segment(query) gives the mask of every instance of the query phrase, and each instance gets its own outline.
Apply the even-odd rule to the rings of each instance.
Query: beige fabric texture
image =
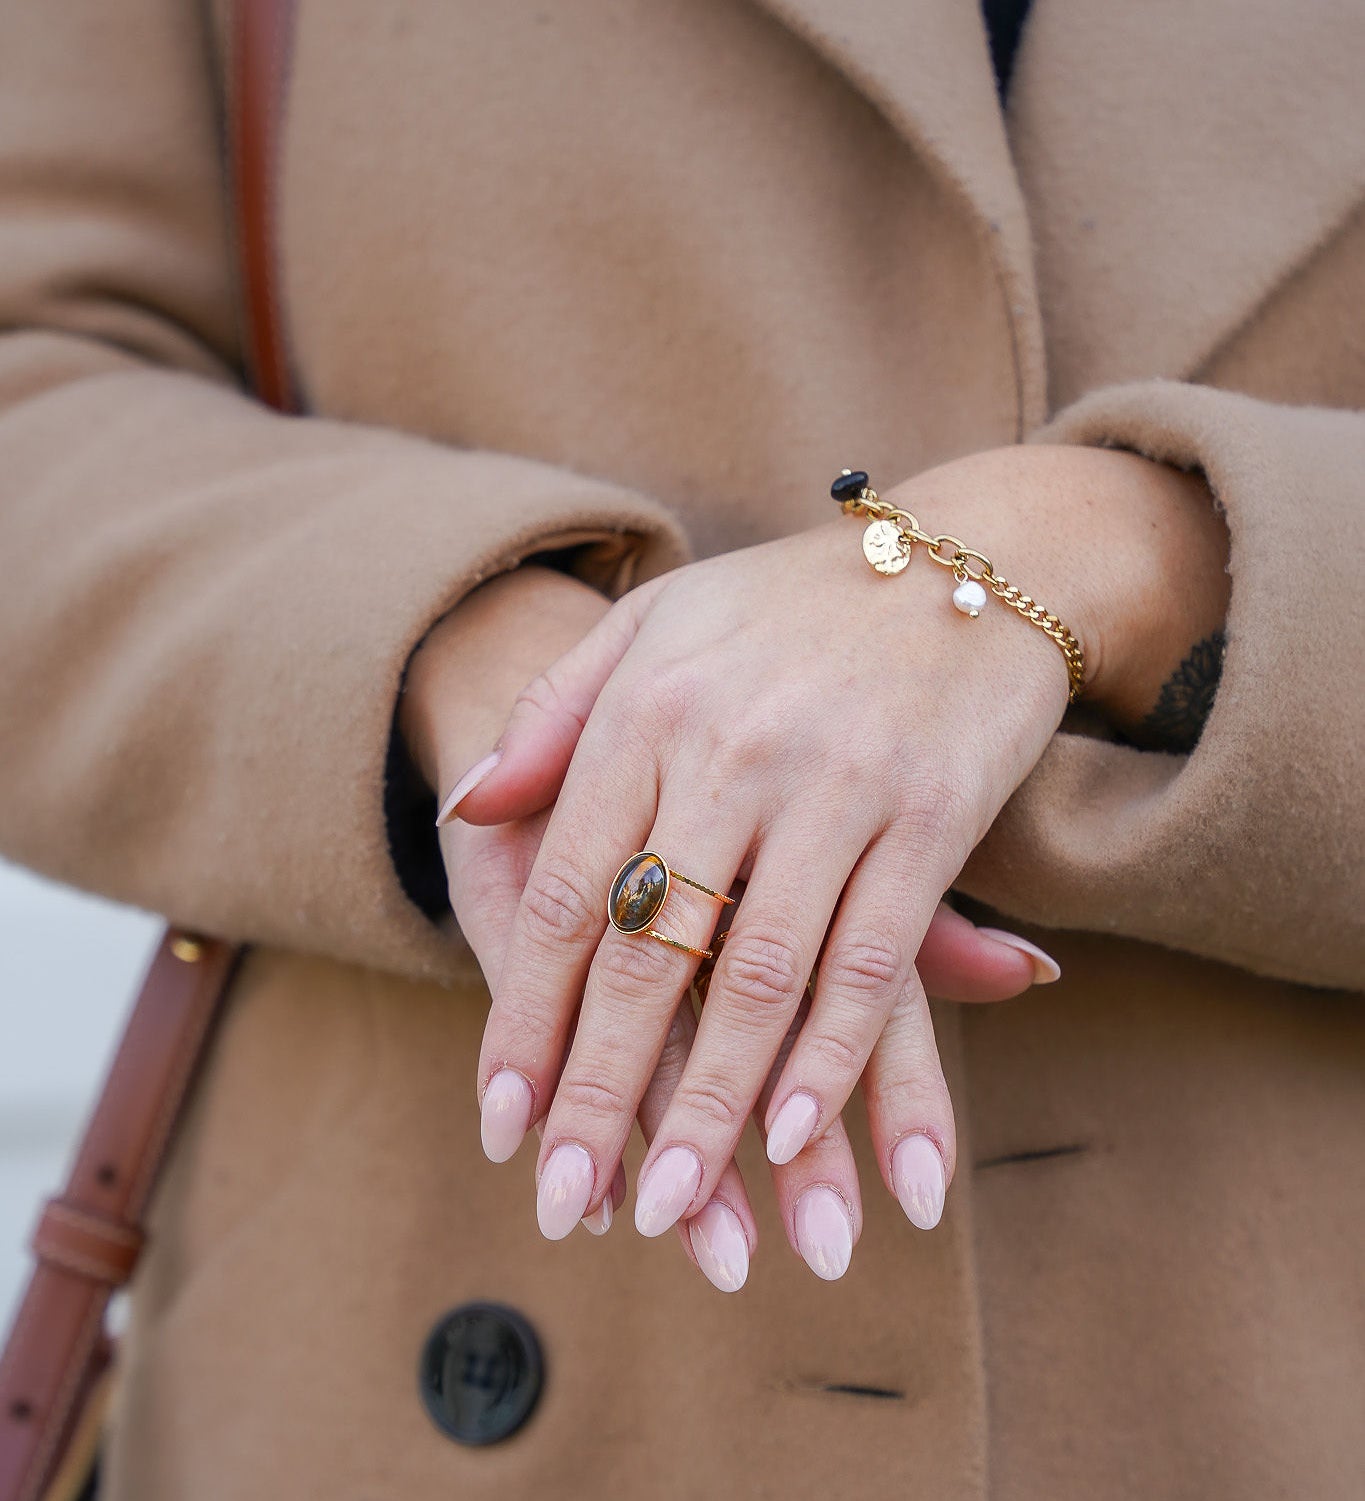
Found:
[[[960,0],[591,0],[570,7],[301,0],[278,171],[279,257],[291,352],[314,416],[282,419],[244,396],[220,137],[225,14],[166,0],[70,0],[0,10],[0,851],[39,870],[254,945],[156,1206],[155,1236],[138,1280],[105,1482],[112,1501],[535,1495],[1024,1498],[1358,1496],[1365,1490],[1365,1309],[1359,1272],[1365,1114],[1365,822],[1359,541],[1365,504],[1365,17],[1354,3],[1034,1],[1004,117],[977,8]],[[847,1279],[820,1285],[782,1243],[755,1141],[741,1159],[760,1209],[761,1246],[742,1294],[715,1294],[668,1239],[540,1240],[532,1219],[531,1148],[498,1169],[480,1155],[472,1084],[487,995],[460,940],[406,900],[386,849],[381,780],[396,690],[412,645],[480,579],[544,548],[580,544],[583,573],[612,594],[674,565],[825,520],[831,474],[856,462],[884,486],[961,453],[1035,439],[1120,446],[1204,471],[1230,525],[1232,590],[1224,681],[1198,750],[1176,758],[1061,732],[966,868],[961,884],[1056,952],[1064,980],[1011,1005],[935,1012],[964,1145],[941,1229],[915,1233],[881,1187],[859,1110],[850,1111],[868,1218]],[[510,1442],[481,1451],[453,1445],[427,1421],[415,1389],[419,1345],[444,1309],[479,1296],[521,1307],[542,1335],[551,1373],[539,1410]]]

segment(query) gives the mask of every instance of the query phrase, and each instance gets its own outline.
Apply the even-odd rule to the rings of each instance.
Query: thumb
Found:
[[[436,821],[439,827],[456,818],[475,825],[491,825],[526,817],[549,807],[557,797],[584,726],[598,696],[635,637],[643,619],[665,581],[661,576],[621,597],[584,638],[525,687],[518,696],[496,748],[461,777],[446,798]]]

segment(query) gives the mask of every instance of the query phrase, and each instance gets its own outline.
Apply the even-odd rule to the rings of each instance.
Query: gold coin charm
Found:
[[[911,560],[911,549],[896,522],[884,519],[871,522],[865,530],[862,543],[864,554],[869,564],[878,572],[887,576],[897,575],[906,568]]]

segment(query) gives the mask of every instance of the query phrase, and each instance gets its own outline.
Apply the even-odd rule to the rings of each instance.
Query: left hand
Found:
[[[561,1191],[566,1148],[581,1147],[592,1167],[586,1210],[603,1199],[696,961],[666,946],[604,930],[605,891],[625,855],[646,848],[717,891],[749,878],[687,1064],[643,1168],[636,1224],[653,1235],[709,1201],[819,961],[815,1003],[779,1078],[766,1119],[771,1142],[805,1111],[799,1130],[812,1141],[836,1118],[888,1025],[896,1047],[882,1050],[872,1133],[885,1181],[894,1188],[896,1149],[923,1137],[951,1168],[954,1129],[915,956],[940,898],[1009,795],[1040,757],[1067,703],[1064,662],[1052,641],[994,601],[971,623],[950,608],[951,576],[920,559],[895,581],[872,575],[858,549],[860,526],[846,520],[689,567],[631,594],[530,693],[532,709],[585,725],[521,901],[485,1032],[480,1079],[510,1065],[552,1102],[540,1153],[540,1195]],[[1088,693],[1118,719],[1140,712],[1189,641],[1192,616],[1222,618],[1221,533],[1200,481],[1133,456],[1097,450],[1027,448],[976,455],[882,494],[931,528],[964,537],[1080,635],[1092,667]],[[498,787],[515,780],[519,741],[514,714],[499,767],[459,808],[468,823],[515,817]],[[712,900],[679,885],[658,925],[687,944],[705,944],[716,912]],[[581,994],[583,1003],[567,1064],[558,1069]]]

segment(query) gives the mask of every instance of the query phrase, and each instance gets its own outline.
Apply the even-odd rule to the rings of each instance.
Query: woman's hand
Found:
[[[815,1002],[773,1089],[765,1123],[774,1156],[820,1140],[886,1033],[869,1080],[872,1130],[884,1179],[894,1192],[910,1169],[952,1178],[953,1121],[915,961],[940,897],[1007,797],[1034,765],[1061,717],[1068,683],[1060,652],[1043,634],[1000,606],[969,623],[949,606],[950,576],[921,559],[894,581],[870,573],[858,549],[859,526],[847,521],[693,566],[636,591],[529,692],[505,738],[503,759],[460,804],[461,818],[479,823],[509,817],[515,784],[545,777],[545,743],[579,744],[521,900],[485,1033],[480,1082],[508,1070],[529,1080],[538,1101],[552,1098],[537,1174],[542,1225],[566,1228],[601,1204],[696,962],[683,952],[605,929],[605,892],[625,855],[646,848],[718,891],[745,875],[749,886],[718,964],[693,1048],[642,1171],[636,1224],[652,1235],[701,1210],[714,1193],[819,961]],[[932,528],[962,536],[1069,623],[1087,647],[1091,695],[1118,718],[1141,712],[1206,615],[1222,620],[1222,533],[1200,481],[1123,453],[1034,447],[976,455],[883,494]],[[656,926],[687,945],[705,945],[716,913],[711,899],[679,885]]]
[[[551,660],[583,637],[608,609],[607,601],[576,581],[551,571],[528,567],[485,584],[436,626],[417,650],[409,669],[399,722],[413,756],[433,786],[450,785],[456,767],[468,765],[503,724],[518,693]],[[440,833],[453,906],[479,963],[491,981],[499,971],[517,908],[547,822],[547,814],[539,810],[487,829],[452,821]],[[945,908],[932,924],[919,960],[931,992],[961,999],[997,999],[1018,993],[1034,980],[1039,962],[1014,938],[1000,943]],[[695,1222],[678,1226],[688,1255],[718,1287],[731,1291],[742,1284],[757,1236],[754,1216],[742,1178],[732,1162],[720,1178],[713,1201]],[[827,1250],[796,1234],[799,1201],[814,1181],[833,1186],[859,1218],[858,1182],[851,1149],[838,1121],[822,1137],[821,1147],[772,1172],[791,1243],[816,1265],[828,1265]],[[639,1117],[647,1141],[662,1118],[686,1062],[696,1025],[690,1002],[683,1001],[662,1057],[640,1104]],[[483,1139],[488,1156],[500,1162],[513,1155],[531,1117],[545,1113],[529,1107],[529,1095],[508,1079],[506,1089],[483,1092]],[[563,769],[548,762],[538,769],[522,748],[522,777],[504,781],[504,794],[535,802],[528,788],[557,786]],[[624,1173],[618,1168],[611,1191],[585,1222],[594,1233],[603,1233],[626,1195]],[[801,1024],[798,1012],[787,1044]],[[553,735],[541,745],[558,746]]]

